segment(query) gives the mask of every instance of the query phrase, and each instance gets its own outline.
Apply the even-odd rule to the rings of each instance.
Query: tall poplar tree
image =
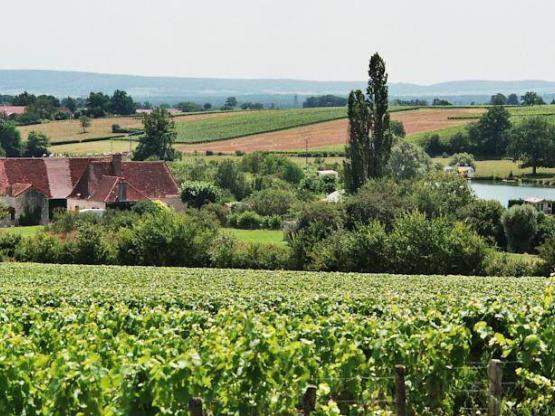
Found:
[[[359,90],[351,92],[348,103],[349,133],[349,140],[346,147],[345,178],[347,190],[352,193],[357,191],[369,178],[379,178],[384,176],[391,152],[393,137],[389,129],[390,120],[388,109],[388,92],[387,81],[388,77],[385,71],[385,63],[377,53],[371,57],[368,72],[369,78],[366,96]]]

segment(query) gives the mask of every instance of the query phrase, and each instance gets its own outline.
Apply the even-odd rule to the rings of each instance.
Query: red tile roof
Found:
[[[4,113],[9,116],[9,115],[14,114],[23,114],[25,111],[26,107],[24,106],[16,106],[0,105],[0,113]]]
[[[118,197],[118,188],[120,183],[124,183],[126,187],[127,201],[133,201],[153,199],[176,198],[179,192],[178,186],[167,166],[164,162],[121,162],[120,176],[116,175],[112,161],[106,158],[2,158],[0,162],[0,195],[13,195],[15,184],[19,193],[23,189],[22,184],[28,184],[52,199],[65,199],[69,197],[73,198],[109,202],[116,202]]]

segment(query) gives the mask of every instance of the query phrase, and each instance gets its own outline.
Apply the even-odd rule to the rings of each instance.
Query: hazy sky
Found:
[[[190,0],[0,0],[0,69],[64,69],[127,74],[240,78],[293,78],[323,80],[361,80],[366,78],[367,61],[372,52],[379,51],[386,61],[391,81],[426,83],[466,79],[494,79],[498,80],[537,79],[555,80],[555,0]]]

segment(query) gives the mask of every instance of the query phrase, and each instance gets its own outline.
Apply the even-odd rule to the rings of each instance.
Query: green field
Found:
[[[540,182],[552,182],[555,178],[555,168],[538,168],[536,176],[532,176],[532,168],[521,168],[518,163],[508,159],[503,159],[499,160],[482,160],[476,161],[476,168],[475,179],[508,179],[512,173],[513,178],[517,179],[532,180]],[[450,158],[433,158],[433,161],[440,163],[445,166],[449,163]]]
[[[44,229],[44,226],[40,225],[36,226],[23,226],[3,228],[0,228],[0,233],[10,233],[19,235],[23,237],[33,236],[34,235],[40,232]]]
[[[346,117],[346,108],[321,108],[253,111],[239,113],[231,117],[215,118],[209,118],[192,121],[185,120],[176,122],[176,129],[178,134],[177,142],[184,143],[193,143],[213,141],[238,137],[296,127],[309,124],[332,120]]]
[[[278,245],[285,245],[286,243],[284,240],[284,234],[282,230],[248,230],[229,228],[225,228],[223,231],[230,234],[235,237],[240,241],[256,243],[272,243]]]
[[[550,344],[554,344],[552,313],[542,307],[545,278],[492,278],[374,275],[330,273],[55,265],[1,263],[0,268],[0,385],[0,405],[3,415],[41,414],[80,415],[120,414],[125,415],[151,414],[186,415],[190,398],[197,395],[204,400],[206,410],[215,415],[299,415],[299,398],[308,384],[318,385],[317,415],[384,415],[393,408],[394,365],[403,364],[407,367],[407,398],[410,415],[475,415],[477,410],[486,407],[487,377],[485,367],[490,357],[500,357],[506,362],[503,375],[505,404],[513,406],[506,414],[548,414],[553,391],[546,384],[555,381]]]

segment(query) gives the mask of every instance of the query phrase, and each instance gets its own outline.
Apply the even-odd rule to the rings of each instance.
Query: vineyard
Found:
[[[275,131],[332,120],[346,118],[346,108],[339,107],[335,108],[321,108],[255,111],[249,112],[239,112],[228,117],[220,118],[208,118],[196,120],[189,120],[185,119],[176,120],[177,142],[186,143],[200,143],[251,135],[266,132]]]
[[[0,267],[0,321],[0,414],[5,415],[188,415],[190,399],[200,397],[209,415],[302,415],[301,397],[309,384],[317,388],[315,415],[394,415],[394,369],[399,363],[406,367],[407,414],[412,415],[482,415],[487,405],[487,363],[492,357],[503,360],[503,408],[511,415],[551,415],[555,389],[554,310],[550,289],[541,278],[520,278],[424,277],[325,273],[89,266],[72,266],[2,263]]]

